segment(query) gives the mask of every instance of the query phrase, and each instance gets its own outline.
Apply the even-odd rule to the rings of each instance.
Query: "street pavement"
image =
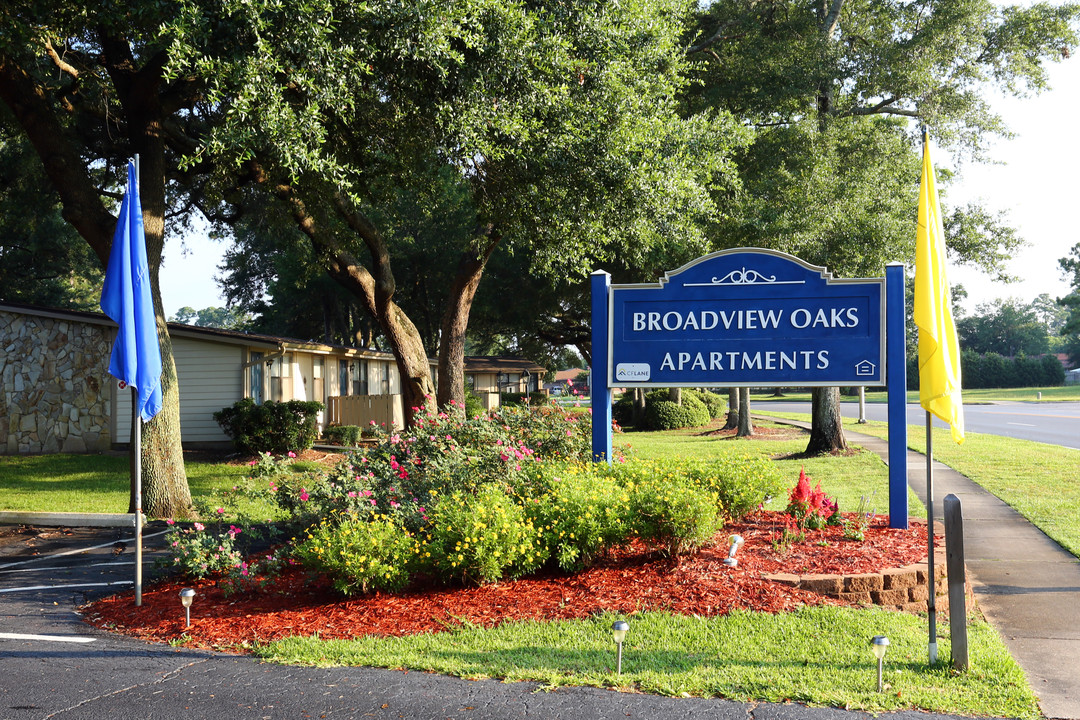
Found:
[[[262,663],[249,657],[147,644],[84,625],[76,609],[89,600],[131,588],[134,571],[130,529],[0,529],[0,608],[0,720],[96,720],[216,718],[386,718],[480,720],[509,718],[612,719],[822,720],[868,718],[866,713],[791,704],[742,703],[716,699],[670,698],[589,688],[563,688],[548,692],[533,683],[504,683],[494,680],[471,681],[424,673],[365,668],[303,668]],[[1050,718],[1080,718],[1080,563],[990,495],[943,465],[934,471],[939,517],[941,497],[953,492],[963,500],[968,570],[980,608],[1004,638],[1040,697],[1043,712]],[[146,532],[147,565],[164,552],[161,528],[151,525]],[[911,454],[908,480],[918,492],[925,485],[923,456]],[[893,720],[944,720],[953,716],[901,711],[880,716]],[[885,451],[884,442],[852,434],[848,438],[879,453]]]

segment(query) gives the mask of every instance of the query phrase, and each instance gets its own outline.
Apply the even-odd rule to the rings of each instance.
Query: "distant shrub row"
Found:
[[[645,410],[642,422],[635,424],[632,392],[626,392],[613,406],[613,417],[620,425],[652,430],[666,430],[707,425],[712,419],[725,416],[727,403],[723,397],[710,391],[685,388],[681,392],[682,404],[676,404],[669,399],[669,391],[665,389],[654,390],[645,395]]]
[[[969,352],[963,352],[961,356],[962,387],[971,389],[984,388],[1009,388],[1059,386],[1064,383],[1065,375],[1064,369],[1059,359],[1053,355],[1046,355],[1039,357],[1030,357],[1022,355],[1010,358],[994,353],[984,354]],[[914,358],[908,361],[908,388],[914,390],[919,388],[918,360]]]

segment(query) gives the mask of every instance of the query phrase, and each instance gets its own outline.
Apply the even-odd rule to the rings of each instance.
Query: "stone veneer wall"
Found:
[[[3,413],[0,417],[0,454],[20,454],[66,452],[94,452],[107,450],[111,447],[110,404],[111,379],[108,371],[113,331],[106,326],[20,313],[0,311],[0,394],[3,398]]]

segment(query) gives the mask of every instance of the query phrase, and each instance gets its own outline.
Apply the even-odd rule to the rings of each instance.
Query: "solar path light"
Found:
[[[729,556],[722,561],[724,565],[733,568],[738,565],[738,561],[736,557],[738,550],[744,542],[743,536],[737,535],[732,535],[729,539],[730,543]]]
[[[184,588],[179,593],[182,605],[185,609],[186,623],[185,627],[190,627],[190,610],[194,597],[196,594],[195,590],[190,588]]]
[[[890,643],[887,637],[878,635],[872,638],[871,643],[872,649],[874,654],[877,659],[877,686],[878,692],[883,692],[883,679],[882,675],[883,667],[883,661]]]
[[[623,643],[629,627],[627,621],[619,620],[612,624],[613,638],[617,646],[617,674],[621,675],[621,670],[623,647]]]

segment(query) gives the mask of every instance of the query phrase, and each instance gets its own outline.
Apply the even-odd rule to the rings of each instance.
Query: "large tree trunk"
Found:
[[[631,424],[636,428],[641,429],[644,425],[646,404],[645,397],[645,392],[643,388],[638,387],[633,389],[633,400],[631,420]]]
[[[438,364],[437,403],[440,408],[445,408],[453,402],[457,407],[463,409],[465,404],[464,375],[464,357],[465,339],[471,307],[486,264],[500,239],[500,235],[489,226],[478,236],[478,243],[483,249],[471,248],[463,252],[448,298],[442,320]]]
[[[419,332],[412,322],[396,303],[391,302],[379,317],[380,325],[395,357],[401,379],[401,388],[405,422],[408,428],[414,425],[418,409],[428,404],[434,395],[430,364]]]
[[[682,404],[682,387],[670,387],[668,390],[668,397],[669,401],[681,406]]]
[[[192,501],[183,461],[179,404],[179,387],[170,337],[165,326],[164,317],[158,312],[157,321],[163,368],[162,381],[163,406],[161,411],[145,425],[141,436],[142,462],[143,507],[148,516],[183,518],[193,516]],[[134,496],[129,511],[134,513]],[[157,308],[162,306],[156,301]],[[154,295],[158,292],[155,286]]]
[[[812,395],[812,425],[810,438],[805,452],[809,455],[819,455],[847,449],[846,439],[844,435],[839,403],[840,399],[839,388],[831,387],[827,388],[814,388]]]
[[[737,429],[739,426],[739,388],[731,387],[728,392],[728,411],[725,424],[722,429],[726,430]]]
[[[753,428],[751,420],[751,413],[749,387],[739,388],[739,412],[737,437],[749,437],[753,435]]]
[[[128,130],[132,145],[140,157],[139,193],[142,206],[147,257],[162,359],[162,409],[144,428],[141,445],[145,511],[152,516],[185,517],[191,514],[191,499],[183,459],[180,419],[180,389],[160,293],[159,276],[164,245],[166,204],[165,185],[165,147],[163,121],[165,114],[160,102],[162,57],[155,57],[136,73],[128,72],[131,65],[130,51],[126,42],[105,42],[111,75],[118,90],[128,118]],[[132,511],[134,507],[134,486],[132,492]]]
[[[435,394],[430,365],[420,333],[404,311],[393,300],[396,286],[391,267],[389,251],[381,234],[371,221],[340,196],[334,199],[338,214],[364,243],[371,257],[372,269],[368,269],[348,250],[343,246],[330,230],[320,225],[308,211],[296,188],[284,182],[277,182],[271,185],[274,194],[287,205],[298,228],[308,237],[316,251],[323,259],[325,269],[332,278],[363,302],[368,312],[379,324],[395,358],[400,377],[404,420],[407,427],[414,426],[417,409],[424,406]],[[253,160],[249,169],[258,183],[271,181],[264,168]]]

